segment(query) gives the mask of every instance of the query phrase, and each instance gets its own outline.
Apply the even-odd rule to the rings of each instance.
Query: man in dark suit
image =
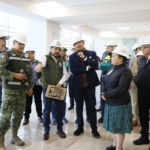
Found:
[[[43,123],[42,112],[42,102],[41,98],[42,90],[41,76],[41,72],[39,73],[38,74],[35,70],[36,65],[40,62],[36,60],[35,59],[35,52],[33,48],[31,47],[30,46],[26,52],[30,59],[32,66],[33,71],[34,85],[33,92],[34,98],[38,119],[39,122]],[[23,124],[23,125],[27,125],[29,122],[29,120],[31,112],[32,100],[33,96],[26,95],[26,107],[24,115],[25,117]]]
[[[97,130],[96,110],[95,107],[96,103],[95,99],[95,87],[99,85],[99,80],[95,70],[97,69],[98,65],[96,53],[93,51],[89,51],[84,49],[85,42],[80,36],[76,36],[73,41],[73,45],[77,51],[78,52],[76,52],[70,56],[69,62],[70,64],[70,68],[73,75],[71,82],[71,86],[74,92],[74,95],[76,103],[76,109],[77,117],[78,129],[74,132],[74,136],[78,136],[82,133],[84,132],[83,126],[84,128],[83,117],[83,107],[84,101],[85,99],[87,114],[90,120],[90,124],[92,129],[92,134],[93,134],[95,138],[100,138],[100,135]]]

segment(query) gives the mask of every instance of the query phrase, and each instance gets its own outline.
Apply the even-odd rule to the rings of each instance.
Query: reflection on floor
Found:
[[[96,139],[92,137],[90,125],[86,122],[86,117],[85,108],[84,111],[84,120],[85,124],[84,129],[85,130],[84,134],[78,137],[74,137],[73,134],[74,130],[78,127],[77,126],[74,122],[76,118],[76,116],[75,109],[66,112],[66,117],[69,121],[70,122],[64,125],[64,130],[67,135],[67,139],[61,139],[56,133],[56,125],[51,125],[50,135],[50,139],[48,141],[44,141],[42,140],[43,130],[42,123],[39,123],[37,119],[37,115],[36,114],[34,105],[33,104],[32,109],[33,110],[31,115],[29,124],[25,126],[21,125],[19,131],[18,136],[26,142],[26,145],[22,147],[17,146],[9,143],[10,135],[10,129],[7,133],[5,137],[5,141],[6,149],[9,150],[104,150],[109,146],[113,144],[113,140],[112,135],[111,133],[107,132],[102,128],[102,124],[98,124],[98,130],[101,134],[101,138],[100,139]],[[149,146],[149,145],[136,146],[132,144],[133,140],[135,140],[140,137],[140,126],[134,128],[134,130],[131,135],[127,134],[125,140],[123,148],[125,150],[148,150]],[[98,119],[100,117],[100,113],[98,111],[97,116]]]

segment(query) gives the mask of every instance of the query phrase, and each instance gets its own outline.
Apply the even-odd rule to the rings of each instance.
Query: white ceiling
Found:
[[[58,23],[67,27],[71,27],[73,26],[79,29],[99,36],[102,31],[111,31],[116,33],[119,37],[127,35],[126,37],[130,35],[142,36],[146,34],[150,34],[150,14],[150,0],[54,0],[58,3],[65,7],[52,8],[48,9],[38,4],[38,3],[49,2],[53,1],[53,0],[0,0],[0,10],[16,15],[30,19],[35,20],[49,20]],[[129,27],[131,30],[119,30],[118,27]]]
[[[92,27],[101,31],[106,31],[121,32],[139,32],[150,31],[150,22],[136,22],[132,23],[119,23],[111,24],[107,24],[93,25],[89,27]],[[121,28],[123,27],[127,27],[131,28],[127,30],[120,30],[117,28]]]
[[[119,1],[124,1],[122,0],[28,0],[30,1],[34,1],[32,2],[39,3],[50,2],[54,1],[64,6],[71,6],[84,5],[89,4],[102,3],[106,2]]]

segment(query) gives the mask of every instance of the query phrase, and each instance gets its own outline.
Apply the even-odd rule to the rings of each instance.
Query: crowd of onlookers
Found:
[[[149,144],[149,124],[150,92],[149,79],[150,71],[150,37],[146,37],[142,44],[135,43],[132,49],[135,53],[135,57],[131,58],[128,47],[124,45],[120,45],[114,40],[107,41],[104,45],[105,51],[100,60],[95,51],[90,51],[85,49],[85,41],[79,36],[75,37],[72,42],[72,54],[68,56],[66,47],[61,45],[61,41],[57,40],[52,41],[50,48],[50,53],[41,58],[41,60],[36,60],[35,57],[36,50],[32,47],[28,47],[25,53],[23,52],[26,44],[26,36],[22,33],[16,33],[13,42],[14,47],[9,51],[6,47],[6,42],[10,37],[5,35],[3,32],[0,32],[0,74],[1,78],[0,89],[1,106],[0,131],[0,150],[5,150],[4,141],[4,136],[10,125],[11,129],[11,143],[22,146],[26,143],[17,136],[18,129],[20,125],[22,113],[24,112],[24,116],[23,125],[28,125],[32,108],[33,95],[39,122],[43,123],[44,131],[43,140],[48,140],[49,138],[50,124],[54,125],[57,124],[57,134],[62,138],[66,138],[66,135],[63,131],[63,123],[68,123],[66,116],[66,95],[64,100],[59,100],[54,97],[47,97],[46,92],[48,88],[48,85],[55,85],[54,91],[59,91],[62,87],[69,89],[70,106],[67,110],[72,110],[76,104],[76,112],[77,118],[75,121],[77,128],[74,132],[74,136],[78,136],[84,132],[83,109],[83,105],[86,104],[86,119],[89,123],[91,127],[91,132],[95,138],[100,138],[100,135],[97,129],[97,123],[103,123],[103,128],[112,133],[113,135],[114,142],[112,146],[106,148],[106,150],[122,150],[122,148],[126,133],[131,133],[134,127],[136,127],[139,123],[141,126],[141,138],[132,142],[136,145]],[[96,101],[95,88],[99,85],[101,86],[100,97],[100,108],[96,110]],[[101,117],[97,120],[96,112],[101,111]],[[99,77],[95,70],[101,70],[101,77]],[[44,111],[42,108],[42,102],[41,97],[43,91],[43,97]],[[12,114],[11,125],[9,122]],[[52,118],[50,118],[50,111],[52,114]]]

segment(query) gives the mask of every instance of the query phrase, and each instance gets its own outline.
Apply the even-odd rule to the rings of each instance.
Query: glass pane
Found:
[[[9,27],[15,28],[16,30],[16,28],[19,29],[25,29],[25,19],[21,17],[15,16],[16,15],[9,14]]]
[[[76,32],[73,32],[73,37],[78,36],[80,36],[80,33]]]
[[[71,35],[72,32],[68,30],[64,29],[63,30],[63,37],[70,38],[72,38],[72,33]]]
[[[0,11],[0,25],[1,25],[5,26],[6,24],[6,13]]]
[[[4,32],[6,31],[6,27],[4,26],[0,26],[0,30]]]

